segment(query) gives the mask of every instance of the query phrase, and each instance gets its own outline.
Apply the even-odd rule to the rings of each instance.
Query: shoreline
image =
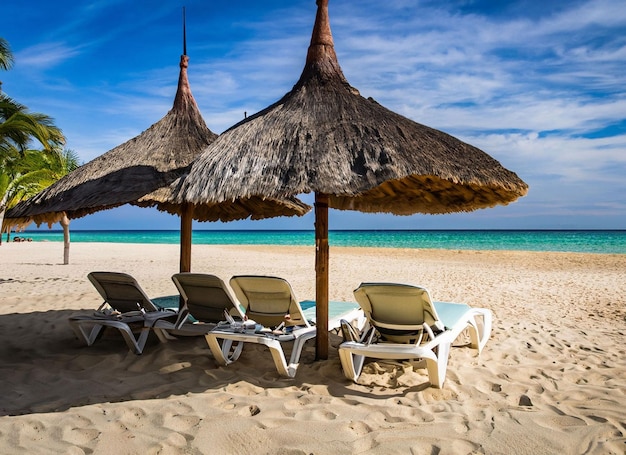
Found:
[[[512,249],[488,249],[454,248],[413,247],[393,246],[371,246],[337,245],[329,244],[330,249],[380,250],[385,253],[391,250],[405,250],[409,252],[415,252],[468,253],[500,253],[509,254],[518,253],[566,255],[617,256],[625,256],[626,253],[577,251],[555,251]],[[314,249],[316,245],[266,244],[256,243],[246,244],[224,243],[199,243],[192,245],[192,255],[195,248],[215,247],[220,248],[246,248],[264,250],[296,248],[295,249]],[[179,243],[157,243],[135,242],[97,241],[70,241],[70,250],[74,249],[76,245],[89,245],[102,247],[108,245],[116,245],[132,247],[150,247],[154,248],[163,247],[172,247],[179,248]],[[63,241],[39,240],[8,242],[3,241],[0,245],[0,257],[2,252],[2,248],[8,245],[14,245],[19,246],[28,244],[35,245],[55,245],[63,253]]]
[[[626,444],[623,410],[626,406],[626,354],[623,343],[626,332],[626,255],[614,254],[330,247],[330,299],[353,300],[352,291],[362,281],[404,282],[428,287],[435,300],[460,301],[494,311],[494,333],[479,357],[463,346],[453,348],[443,389],[429,387],[424,369],[376,362],[368,365],[358,385],[344,379],[335,349],[342,339],[332,334],[329,360],[315,362],[313,345],[307,343],[294,381],[277,376],[268,351],[248,344],[239,361],[227,367],[216,367],[203,339],[176,340],[163,345],[151,337],[142,356],[131,355],[117,333],[108,333],[92,347],[81,347],[66,322],[69,315],[93,310],[102,302],[85,275],[92,270],[113,270],[131,273],[151,297],[176,293],[170,276],[178,271],[179,245],[71,243],[70,264],[62,265],[63,243],[23,242],[0,245],[0,376],[7,392],[0,405],[0,453],[58,452],[153,453],[207,452],[224,453],[406,453],[410,451],[453,453],[622,453]],[[233,275],[250,273],[281,276],[290,282],[299,301],[315,297],[314,246],[198,245],[192,246],[192,271],[216,274],[226,281]],[[520,403],[524,395],[532,405]]]
[[[626,254],[626,230],[333,230],[329,234],[330,246],[352,246],[392,248],[472,250],[489,251],[538,251],[608,253]],[[295,246],[299,245],[315,247],[314,232],[309,230],[194,230],[193,245],[270,245]],[[179,230],[138,230],[122,231],[71,231],[72,243],[98,242],[115,243],[179,244]],[[33,241],[63,241],[62,233],[57,231],[53,234],[46,232],[32,234]]]

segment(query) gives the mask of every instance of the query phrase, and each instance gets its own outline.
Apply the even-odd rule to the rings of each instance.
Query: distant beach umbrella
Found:
[[[38,225],[45,223],[49,225],[69,219],[73,219],[126,204],[145,206],[156,206],[171,213],[181,215],[181,254],[180,271],[190,271],[192,219],[229,221],[251,217],[255,219],[278,216],[304,215],[311,207],[294,198],[288,199],[254,197],[249,200],[234,201],[230,204],[218,206],[212,213],[213,205],[169,204],[166,199],[169,185],[185,173],[194,159],[218,137],[205,124],[191,91],[187,75],[188,60],[185,49],[180,61],[180,72],[177,91],[172,109],[163,118],[136,137],[120,145],[80,167],[32,198],[22,202],[7,212],[5,224],[22,228],[32,222]]]
[[[164,117],[139,135],[86,163],[32,198],[22,202],[8,212],[7,217],[19,221],[51,224],[60,221],[64,211],[71,220],[103,210],[134,202],[159,188],[167,186],[182,175],[201,150],[217,138],[217,134],[210,131],[202,118],[191,92],[187,77],[188,56],[182,55],[180,65],[180,77],[173,107]]]
[[[316,19],[304,69],[293,89],[277,102],[237,124],[219,136],[194,163],[177,190],[176,201],[197,204],[218,204],[255,197],[283,198],[311,192],[315,192],[317,351],[317,359],[328,357],[328,208],[399,214],[427,213],[432,214],[468,211],[509,203],[526,194],[527,186],[516,174],[506,169],[486,153],[447,134],[417,123],[385,108],[371,98],[366,99],[347,82],[337,61],[328,15],[328,0],[318,0]]]

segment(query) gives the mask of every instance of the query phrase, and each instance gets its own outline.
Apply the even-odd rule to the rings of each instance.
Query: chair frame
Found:
[[[339,346],[339,355],[344,375],[356,383],[363,369],[366,357],[393,360],[410,360],[421,359],[425,360],[430,383],[437,388],[443,387],[446,376],[449,355],[452,344],[463,331],[469,330],[471,345],[480,353],[490,336],[492,325],[492,314],[490,310],[470,307],[464,304],[444,302],[433,302],[427,289],[419,286],[391,283],[362,283],[355,291],[355,296],[363,309],[369,324],[376,329],[377,323],[371,316],[371,302],[363,302],[365,289],[380,286],[401,287],[406,290],[414,289],[425,294],[429,301],[428,316],[422,324],[422,333],[414,343],[388,342],[372,342],[372,338],[356,340],[351,337]],[[441,323],[437,309],[437,305],[455,313],[455,322],[447,326]],[[416,330],[416,324],[397,324],[398,329]],[[391,329],[395,328],[393,324],[385,324],[384,328]],[[482,324],[477,323],[480,318]],[[422,336],[425,332],[428,336]]]
[[[157,308],[141,287],[135,278],[128,274],[119,272],[89,272],[88,277],[104,301],[92,315],[79,315],[71,316],[68,321],[77,338],[87,346],[93,345],[104,327],[115,328],[120,332],[130,351],[137,355],[141,355],[147,341],[150,330],[159,319],[171,317],[175,314],[170,311],[162,311]],[[136,298],[121,299],[111,294],[109,284],[130,287],[136,294]],[[130,323],[144,323],[136,337]],[[132,302],[136,304],[137,308],[132,309]],[[157,335],[161,340],[161,334],[157,331]]]

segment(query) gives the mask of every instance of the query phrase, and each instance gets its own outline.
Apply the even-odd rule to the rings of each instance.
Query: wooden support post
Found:
[[[64,239],[64,253],[63,258],[64,256],[63,264],[65,265],[69,264],[70,244],[70,234],[69,227],[70,221],[65,212],[63,212],[63,216],[60,222],[63,229]]]
[[[180,238],[180,265],[179,272],[191,272],[191,252],[192,236],[193,204],[185,203],[182,207],[181,217]]]
[[[328,215],[329,195],[316,193],[315,196],[315,213],[316,263],[315,267],[316,271],[316,328],[317,332],[316,341],[316,360],[328,360],[329,340],[328,326],[329,312],[329,255],[328,232]]]

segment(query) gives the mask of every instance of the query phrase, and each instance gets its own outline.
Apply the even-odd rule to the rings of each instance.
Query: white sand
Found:
[[[429,388],[425,371],[373,362],[355,385],[343,377],[335,349],[341,338],[331,335],[330,359],[314,362],[314,342],[306,347],[295,381],[278,377],[267,349],[247,344],[239,361],[227,367],[216,367],[203,338],[186,338],[162,345],[152,336],[142,356],[130,354],[117,331],[108,332],[93,347],[81,347],[67,323],[68,315],[95,309],[101,300],[85,276],[92,270],[114,270],[133,274],[151,297],[176,293],[170,276],[178,270],[178,245],[72,244],[71,265],[62,265],[62,243],[5,243],[0,248],[0,453],[176,454],[180,453],[243,454],[418,454],[534,454],[626,454],[626,255],[614,255],[331,248],[330,299],[352,300],[352,290],[362,281],[406,282],[428,287],[436,300],[461,301],[494,311],[494,332],[481,356],[465,347],[453,348],[444,389]],[[290,281],[299,299],[314,298],[314,252],[312,247],[193,246],[192,270],[213,273],[227,280],[234,274],[253,273],[282,276]],[[529,397],[532,406],[520,405],[520,397]]]

